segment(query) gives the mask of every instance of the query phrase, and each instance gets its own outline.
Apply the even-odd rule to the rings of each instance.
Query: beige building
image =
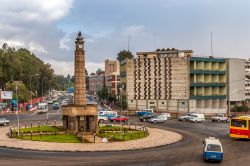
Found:
[[[158,49],[158,50],[151,52],[137,52],[137,58],[127,60],[121,63],[121,82],[125,87],[124,89],[126,93],[128,105],[128,110],[137,110],[141,108],[151,108],[158,111],[169,111],[175,112],[176,110],[183,111],[187,110],[189,94],[189,63],[188,59],[192,54],[192,50],[163,49],[162,50]]]
[[[163,112],[181,113],[186,112],[195,112],[208,114],[221,113],[227,113],[227,82],[228,84],[227,75],[227,70],[230,70],[227,66],[227,61],[225,58],[203,57],[192,57],[192,50],[162,49],[163,50],[158,50],[151,52],[138,52],[136,58],[132,59],[128,59],[121,62],[121,83],[123,86],[123,95],[127,98],[128,108],[131,111],[135,111],[142,108],[151,108],[156,111]],[[233,66],[231,65],[230,71],[233,70]]]
[[[113,95],[118,95],[118,89],[120,81],[120,65],[118,60],[114,60],[108,59],[106,60],[105,61],[105,84],[110,91]]]

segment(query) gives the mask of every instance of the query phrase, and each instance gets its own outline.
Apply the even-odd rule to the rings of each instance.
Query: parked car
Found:
[[[190,121],[195,123],[199,122],[203,122],[201,123],[205,122],[205,115],[203,114],[196,113],[192,113],[190,119]]]
[[[205,161],[211,160],[212,161],[222,161],[223,159],[223,150],[222,145],[220,141],[214,137],[208,137],[210,138],[206,138],[204,142],[203,140],[204,147],[203,152],[203,157]]]
[[[188,114],[184,114],[178,117],[178,120],[181,121],[186,122],[184,121],[189,121],[191,117],[192,113],[186,113]]]
[[[215,116],[211,117],[212,122],[229,122],[229,117],[228,116],[224,116],[224,114],[216,114]]]
[[[145,114],[141,116],[139,116],[140,121],[144,121],[144,122],[149,120],[151,118],[155,116],[157,114],[152,113],[149,113]]]
[[[157,115],[149,119],[149,122],[154,123],[166,123],[168,119],[166,118],[168,117]]]
[[[110,118],[110,121],[115,122],[124,122],[128,121],[128,118],[124,116],[118,116]]]
[[[138,111],[136,111],[137,116],[141,116],[146,114],[149,113],[153,113],[154,112],[153,109],[141,109]]]
[[[107,122],[108,121],[108,117],[106,116],[98,115],[98,122]]]
[[[4,125],[5,126],[9,124],[11,122],[5,118],[0,118],[0,125]]]
[[[59,109],[60,107],[60,106],[59,102],[53,102],[53,109]]]
[[[67,105],[69,103],[65,100],[62,101],[62,106],[65,105]]]
[[[160,116],[164,116],[167,117],[168,120],[171,119],[171,114],[169,113],[161,113]]]
[[[53,104],[53,100],[47,100],[48,105],[49,104]]]

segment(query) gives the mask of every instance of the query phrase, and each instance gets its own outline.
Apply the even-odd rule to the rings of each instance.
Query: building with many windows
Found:
[[[128,108],[131,111],[135,111],[142,108],[151,108],[159,112],[170,112],[174,113],[195,112],[208,114],[221,113],[226,113],[229,111],[228,106],[240,103],[245,100],[245,62],[243,59],[233,58],[198,57],[192,56],[193,50],[159,49],[151,52],[138,52],[136,58],[132,59],[128,59],[121,62],[121,82],[123,94],[127,98]]]
[[[127,60],[123,63],[121,63],[121,81],[125,88],[127,97],[128,107],[129,110],[137,110],[141,108],[151,108],[158,111],[165,111],[167,110],[171,112],[182,111],[187,111],[188,102],[189,96],[189,57],[193,54],[192,50],[163,49],[159,49],[152,52],[137,52],[137,58]],[[124,68],[122,67],[124,64]]]
[[[89,76],[89,95],[97,95],[98,91],[101,91],[104,86],[105,82],[105,78],[104,71],[98,71],[95,73],[91,73]]]
[[[108,59],[106,60],[105,61],[105,84],[113,96],[114,95],[118,95],[118,89],[120,81],[120,66],[118,60],[114,60]]]

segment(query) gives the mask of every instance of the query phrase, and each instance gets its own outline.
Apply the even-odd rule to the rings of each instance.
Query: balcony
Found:
[[[190,87],[225,87],[226,85],[226,83],[190,83]]]
[[[203,62],[201,61],[208,62],[225,62],[225,59],[223,58],[213,58],[199,57],[190,57],[190,61],[199,61]]]
[[[214,75],[212,74],[216,75],[219,75],[226,74],[226,71],[212,70],[192,70],[191,69],[190,74],[209,74]]]
[[[219,99],[219,100],[226,99],[226,95],[216,95],[202,96],[196,96],[192,95],[191,97],[190,95],[190,99],[203,100],[210,100],[210,99],[214,100]]]

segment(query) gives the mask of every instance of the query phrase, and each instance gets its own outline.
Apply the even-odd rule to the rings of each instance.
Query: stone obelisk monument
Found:
[[[87,102],[86,101],[86,92],[85,73],[85,53],[83,49],[83,45],[84,43],[82,35],[81,37],[81,32],[79,32],[75,42],[76,46],[75,51],[75,61],[74,82],[74,90],[75,88],[74,95],[74,104],[77,105],[81,105],[86,106]]]
[[[80,31],[79,32],[76,39],[75,44],[76,44],[75,53],[75,61],[74,82],[74,104],[67,105],[62,107],[63,123],[63,127],[70,132],[79,133],[92,133],[97,132],[98,127],[97,114],[97,105],[93,104],[87,104],[86,97],[86,92],[85,71],[85,62],[84,41]]]

